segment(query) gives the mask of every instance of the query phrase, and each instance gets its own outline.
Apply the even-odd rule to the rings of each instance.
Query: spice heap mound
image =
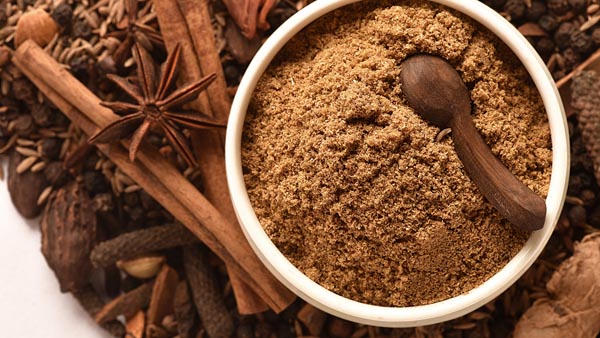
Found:
[[[284,255],[307,276],[329,290],[358,301],[382,306],[413,306],[436,302],[464,293],[481,284],[505,265],[522,247],[528,235],[517,231],[493,209],[466,175],[449,137],[435,141],[440,130],[423,120],[406,105],[399,79],[402,61],[413,53],[428,53],[442,56],[456,68],[471,91],[475,124],[494,154],[523,182],[542,197],[547,194],[551,165],[551,144],[548,124],[542,102],[525,70],[508,48],[480,25],[445,7],[420,1],[366,1],[337,10],[308,27],[287,45],[259,81],[246,118],[243,139],[243,166],[250,199],[264,229]]]

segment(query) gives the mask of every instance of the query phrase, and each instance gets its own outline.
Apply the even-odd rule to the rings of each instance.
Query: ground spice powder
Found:
[[[466,175],[449,138],[435,142],[439,129],[425,122],[406,105],[399,79],[403,59],[414,53],[429,53],[443,56],[457,69],[471,90],[474,121],[494,153],[527,185],[543,197],[547,194],[551,165],[551,141],[543,104],[529,77],[515,57],[501,42],[478,24],[447,8],[421,1],[364,1],[333,12],[306,28],[287,45],[259,81],[248,111],[244,128],[242,157],[245,179],[252,204],[264,229],[284,255],[307,276],[329,290],[357,301],[384,306],[411,306],[437,302],[466,292],[479,285],[504,266],[522,247],[528,235],[512,228],[483,197]]]

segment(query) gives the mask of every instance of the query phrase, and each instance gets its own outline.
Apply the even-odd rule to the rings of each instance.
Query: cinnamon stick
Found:
[[[281,311],[290,303],[291,293],[277,281],[261,263],[253,252],[240,229],[230,224],[203,195],[198,192],[188,180],[153,148],[147,145],[141,147],[135,163],[130,162],[122,143],[110,145],[99,145],[98,149],[111,159],[120,169],[150,194],[216,254],[259,295],[276,311]],[[29,41],[22,44],[14,54],[13,62],[39,89],[51,101],[74,123],[89,135],[118,118],[112,111],[101,106],[97,97],[33,42]]]
[[[216,73],[217,78],[214,82],[206,91],[207,95],[203,95],[190,104],[191,108],[202,111],[206,114],[221,119],[227,119],[231,105],[226,83],[216,45],[207,0],[196,1],[190,0],[166,0],[155,3],[157,15],[167,50],[171,51],[177,43],[181,45],[184,55],[179,81],[185,83],[202,78],[206,74]],[[231,224],[239,228],[227,187],[224,150],[224,131],[209,130],[205,132],[192,132],[193,147],[196,152],[204,188],[205,195]],[[265,311],[269,306],[259,297],[234,273],[228,268],[230,279],[240,314],[253,314]]]

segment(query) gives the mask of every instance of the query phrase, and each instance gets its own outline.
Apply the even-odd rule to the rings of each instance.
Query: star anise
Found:
[[[106,35],[108,37],[113,37],[119,39],[121,42],[113,53],[113,59],[116,65],[122,66],[123,64],[130,55],[129,54],[134,43],[140,44],[148,50],[152,50],[152,46],[157,46],[164,50],[164,42],[159,32],[138,17],[138,0],[124,0],[125,10],[127,15],[126,20],[127,25],[124,29],[111,32]]]
[[[140,145],[147,132],[154,127],[161,129],[172,146],[190,166],[196,166],[196,160],[187,143],[187,138],[182,132],[178,125],[194,129],[202,129],[224,127],[226,123],[195,111],[180,109],[174,109],[197,98],[201,91],[207,88],[216,77],[214,73],[176,90],[168,94],[174,82],[178,68],[181,48],[178,44],[165,62],[159,81],[157,82],[157,68],[151,55],[140,44],[135,44],[132,52],[137,65],[137,72],[138,86],[131,83],[126,79],[115,75],[106,76],[130,96],[135,99],[136,103],[119,102],[100,102],[104,106],[110,108],[118,114],[127,114],[111,123],[91,137],[87,142],[94,143],[107,143],[122,139],[131,134],[129,149],[129,157],[133,162]]]

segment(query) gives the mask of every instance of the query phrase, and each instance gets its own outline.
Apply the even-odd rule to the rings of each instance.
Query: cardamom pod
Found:
[[[91,200],[87,194],[75,180],[54,192],[50,197],[41,220],[42,244],[42,252],[48,264],[52,269],[57,277],[62,292],[74,291],[88,284],[88,280],[92,267],[89,257],[97,238],[97,225],[96,216],[91,206]]]

